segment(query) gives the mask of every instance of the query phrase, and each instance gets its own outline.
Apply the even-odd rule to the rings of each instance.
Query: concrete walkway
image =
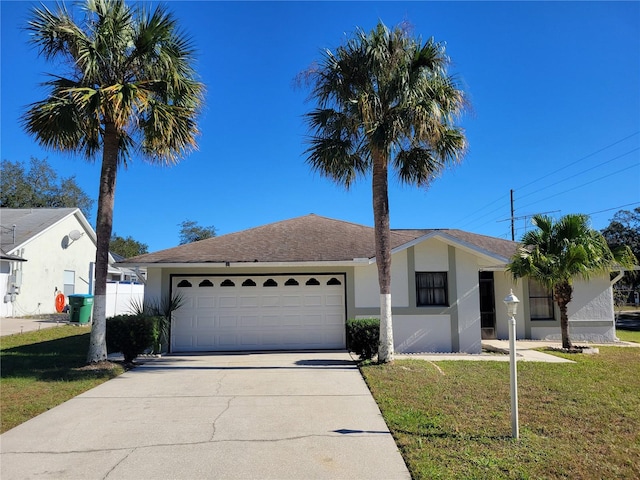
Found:
[[[357,368],[347,352],[322,352],[171,356],[151,361],[77,397],[7,432],[0,437],[0,476],[3,480],[26,479],[313,479],[409,479],[410,475],[378,409]]]
[[[451,353],[415,354],[396,354],[395,358],[399,360],[412,359],[417,359],[429,361],[496,361],[509,362],[509,341],[493,340],[488,341],[482,340],[483,352],[479,354]],[[549,342],[543,343],[533,342],[538,345],[528,345],[532,342],[526,342],[518,341],[516,344],[516,355],[517,361],[556,363],[575,363],[575,362],[550,354],[534,350],[534,348],[542,348],[546,346],[551,346]]]
[[[509,362],[509,340],[482,340],[482,345],[484,352],[479,354],[444,353],[424,354],[396,354],[395,358],[399,360],[406,359],[419,359],[429,361],[444,361],[455,360],[478,361],[498,361]],[[516,351],[517,361],[534,362],[559,363],[575,363],[573,361],[550,354],[535,350],[547,347],[556,348],[561,348],[561,342],[536,340],[518,340],[516,343]],[[640,343],[619,341],[615,343],[595,344],[587,344],[591,347],[610,346],[636,348],[640,348]],[[586,342],[576,342],[577,345],[586,345]]]
[[[46,328],[51,328],[69,324],[69,314],[60,314],[42,315],[41,318],[10,317],[6,318],[0,318],[0,336],[3,336],[17,334],[40,330]]]

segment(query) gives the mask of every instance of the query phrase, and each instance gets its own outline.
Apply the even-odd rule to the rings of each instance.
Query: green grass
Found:
[[[74,326],[64,326],[8,336],[0,337],[0,355],[1,367],[0,390],[0,432],[4,432],[84,392],[122,373],[122,366],[104,365],[99,368],[84,368],[89,342],[89,333],[84,329]]]
[[[640,478],[640,348],[600,347],[600,355],[561,355],[578,362],[574,364],[556,364],[524,362],[518,364],[520,441],[511,440],[508,362],[483,362],[445,361],[434,363],[419,360],[397,361],[391,365],[370,365],[362,367],[363,374],[400,449],[414,479],[567,479]]]
[[[640,343],[640,331],[635,331],[616,329],[616,335],[619,339],[623,341],[630,342]]]

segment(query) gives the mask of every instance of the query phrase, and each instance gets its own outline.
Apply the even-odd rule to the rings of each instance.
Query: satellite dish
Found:
[[[72,230],[68,235],[71,240],[74,241],[75,241],[81,238],[83,234],[83,233],[77,230]]]

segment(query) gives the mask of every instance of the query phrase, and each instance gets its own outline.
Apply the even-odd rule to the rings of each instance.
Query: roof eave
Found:
[[[230,268],[238,268],[271,267],[277,268],[282,267],[342,267],[358,265],[365,263],[369,263],[369,259],[355,259],[351,260],[323,261],[281,262],[184,262],[119,262],[115,263],[115,267],[123,267],[132,268],[136,267],[157,268],[182,268],[186,267],[193,268],[217,268],[221,267]]]

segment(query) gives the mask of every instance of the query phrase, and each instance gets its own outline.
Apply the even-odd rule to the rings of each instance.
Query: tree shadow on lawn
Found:
[[[114,365],[109,362],[90,368],[85,368],[90,334],[78,335],[0,350],[2,366],[1,373],[1,378],[31,378],[43,381],[79,381],[107,376],[114,377],[119,373],[114,370]]]

